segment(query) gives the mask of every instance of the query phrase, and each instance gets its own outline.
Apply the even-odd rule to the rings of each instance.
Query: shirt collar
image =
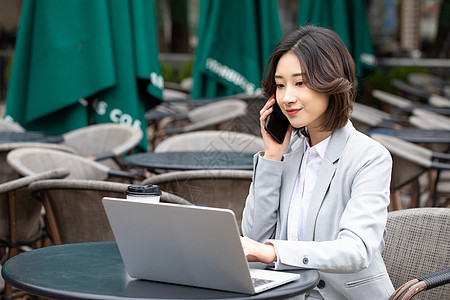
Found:
[[[310,147],[309,143],[307,138],[305,138],[304,148],[304,152],[308,151],[311,148],[311,149],[315,149],[319,155],[321,159],[323,159],[328,146],[329,142],[331,138],[331,135],[325,139],[320,142],[314,146],[312,147]]]

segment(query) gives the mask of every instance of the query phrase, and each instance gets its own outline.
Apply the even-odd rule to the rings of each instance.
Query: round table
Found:
[[[167,170],[193,170],[216,169],[253,170],[253,159],[254,153],[240,152],[210,151],[182,151],[180,152],[149,152],[134,154],[127,157],[126,156],[125,163],[133,166],[144,167],[153,171],[158,169]]]
[[[64,139],[62,135],[50,135],[39,132],[29,131],[22,132],[4,131],[0,131],[0,143],[6,143],[29,142],[53,143],[61,143]]]
[[[369,135],[376,133],[394,136],[403,140],[414,143],[427,143],[446,144],[450,144],[450,130],[432,130],[416,128],[387,129],[381,129],[372,129],[365,132]]]
[[[6,282],[19,289],[40,296],[61,299],[213,299],[281,299],[294,296],[311,289],[317,285],[319,278],[317,270],[309,269],[295,270],[302,276],[298,280],[256,295],[251,295],[164,283],[131,278],[126,272],[120,253],[115,242],[97,242],[93,243],[79,243],[48,247],[26,252],[13,257],[4,264],[2,270],[2,275]]]

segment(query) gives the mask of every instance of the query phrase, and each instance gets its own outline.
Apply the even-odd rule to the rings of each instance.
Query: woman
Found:
[[[314,268],[320,272],[319,286],[302,297],[313,299],[388,299],[394,290],[381,256],[384,245],[383,237],[387,215],[392,160],[387,150],[378,143],[356,130],[349,120],[355,93],[355,69],[353,61],[341,39],[332,30],[308,25],[299,27],[281,39],[269,61],[267,75],[263,83],[264,94],[270,98],[260,112],[261,131],[266,151],[255,155],[253,180],[243,214],[242,228],[244,236],[242,242],[247,259],[274,265],[275,269]],[[276,100],[290,124],[282,144],[277,143],[263,128]]]

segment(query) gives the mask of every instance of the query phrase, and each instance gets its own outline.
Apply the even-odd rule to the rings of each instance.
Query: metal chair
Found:
[[[70,170],[70,174],[67,178],[74,179],[107,180],[120,179],[132,181],[135,176],[127,171],[112,169],[107,166],[78,155],[57,150],[32,147],[14,149],[9,152],[6,158],[9,165],[17,172],[23,176],[31,175],[40,172],[57,168],[66,168]]]
[[[385,248],[382,254],[389,275],[396,291],[389,299],[409,299],[417,293],[414,299],[430,300],[439,299],[447,299],[450,294],[450,285],[444,285],[450,281],[450,208],[415,208],[389,212],[386,227]]]
[[[70,153],[74,150],[63,145],[48,143],[0,143],[0,183],[6,182],[10,180],[15,179],[20,177],[18,173],[13,169],[9,165],[6,160],[6,157],[9,152],[15,149],[30,147],[35,147],[47,149],[51,149],[63,151]]]
[[[246,152],[255,153],[264,149],[264,143],[261,137],[258,137],[250,134],[230,131],[212,130],[204,130],[192,132],[184,133],[172,136],[160,142],[153,151],[156,152],[185,151],[223,151]]]
[[[419,128],[429,129],[446,130],[450,130],[450,117],[437,113],[428,110],[420,109],[413,109],[412,114],[409,118],[409,122],[415,126]]]
[[[84,242],[105,241],[113,241],[114,237],[102,204],[102,197],[112,197],[125,198],[125,192],[129,184],[116,182],[110,182],[98,180],[62,179],[56,180],[41,180],[32,183],[29,188],[34,197],[43,202],[46,213],[46,226],[54,244],[60,244]],[[165,202],[181,204],[190,204],[187,200],[163,191],[161,197],[161,202]]]
[[[443,94],[443,88],[450,85],[450,82],[440,77],[431,74],[419,73],[411,73],[407,75],[408,82],[413,86],[417,88],[424,89],[431,93],[441,95],[439,94]]]
[[[446,153],[435,152],[422,146],[411,143],[392,136],[381,134],[373,134],[370,136],[385,146],[390,152],[393,158],[393,163],[391,185],[391,202],[393,210],[403,209],[403,204],[401,200],[401,190],[408,185],[414,184],[415,189],[415,193],[411,198],[410,207],[419,206],[421,193],[419,179],[422,175],[427,173],[428,185],[427,183],[428,200],[432,200],[435,207],[437,203],[438,194],[443,194],[450,191],[448,184],[439,181],[439,171],[450,171],[450,154]]]
[[[177,134],[201,130],[234,130],[236,127],[235,121],[246,113],[247,104],[245,101],[237,99],[226,99],[206,104],[188,111],[185,115],[178,115],[175,117],[170,116],[162,119],[159,123],[152,139],[152,147],[155,148],[160,141],[172,135]]]
[[[42,205],[34,200],[32,198],[28,189],[28,185],[37,180],[52,178],[61,178],[68,175],[69,171],[65,169],[56,169],[8,181],[0,184],[0,239],[1,259],[0,264],[13,257],[21,251],[23,246],[38,248],[46,245],[42,222],[42,217],[41,213]],[[2,294],[7,299],[22,295],[20,291],[15,293],[9,284],[5,284]]]
[[[13,256],[18,252],[18,247],[25,245],[31,245],[39,241],[43,235],[40,221],[41,215],[41,210],[42,206],[26,195],[30,193],[28,186],[35,181],[52,178],[61,178],[65,177],[69,174],[69,170],[60,168],[31,175],[5,182],[0,184],[0,220],[1,224],[0,229],[0,237],[1,243],[9,249],[8,254],[8,259]]]
[[[351,114],[351,120],[356,128],[361,132],[365,132],[370,129],[377,128],[385,128],[392,129],[399,128],[407,124],[407,118],[403,116],[391,114],[361,103],[355,102],[353,104],[353,110]]]
[[[450,107],[450,99],[434,93],[430,92],[426,88],[422,87],[418,87],[412,86],[404,82],[397,79],[393,79],[392,84],[400,91],[400,95],[419,102],[424,99],[432,106],[447,108]]]
[[[182,197],[195,205],[200,205],[214,207],[231,209],[235,214],[240,229],[242,217],[242,213],[252,180],[253,171],[231,170],[196,170],[194,171],[180,171],[161,174],[145,179],[142,184],[158,184],[162,190]]]
[[[141,140],[143,136],[142,129],[124,124],[105,123],[101,124],[90,125],[68,132],[63,135],[64,140],[62,144],[72,148],[79,155],[92,158],[93,160],[98,161],[112,168],[122,168],[122,158],[125,153],[131,153]]]
[[[426,104],[421,103],[404,98],[400,96],[396,95],[380,90],[374,89],[372,92],[372,96],[377,99],[381,101],[383,106],[383,110],[392,114],[397,115],[402,115],[407,116],[411,115],[413,110],[418,108],[423,109],[437,113],[445,115],[450,115],[450,107],[443,107]]]

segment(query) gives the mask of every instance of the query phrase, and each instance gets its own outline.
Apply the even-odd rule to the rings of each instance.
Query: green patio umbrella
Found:
[[[333,29],[340,37],[346,45],[356,64],[358,78],[363,78],[366,74],[366,72],[374,68],[376,63],[367,17],[366,9],[364,0],[300,0],[299,12],[297,22],[298,25],[311,24],[325,27]]]
[[[277,0],[200,0],[200,14],[198,34],[198,44],[196,50],[196,56],[193,74],[194,84],[191,94],[193,98],[206,97],[218,97],[241,93],[253,94],[259,90],[264,67],[269,57],[282,36],[282,32],[278,14]]]
[[[144,138],[140,145],[143,149],[147,149],[145,111],[157,105],[162,99],[163,81],[159,64],[154,2],[143,0],[69,0],[65,1],[53,0],[25,0],[23,4],[6,104],[6,117],[14,120],[29,130],[35,130],[53,134],[59,134],[94,123],[124,123],[141,127],[144,133]]]

